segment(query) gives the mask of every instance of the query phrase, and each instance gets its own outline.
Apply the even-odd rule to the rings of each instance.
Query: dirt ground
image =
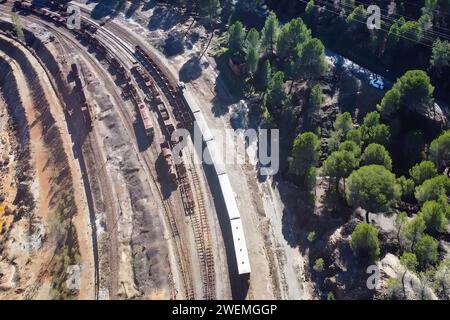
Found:
[[[20,95],[30,129],[30,161],[35,173],[31,187],[36,204],[33,216],[42,226],[37,249],[21,254],[14,250],[10,251],[16,254],[15,263],[18,267],[19,279],[18,287],[23,287],[27,291],[30,285],[34,286],[40,283],[40,288],[36,294],[37,299],[51,299],[50,286],[51,279],[50,272],[45,269],[50,267],[54,249],[54,244],[50,235],[49,226],[53,209],[50,204],[54,192],[52,182],[55,175],[54,167],[49,159],[53,158],[43,140],[43,125],[39,118],[43,116],[35,109],[36,105],[31,99],[35,84],[29,82],[24,74],[20,62],[14,60],[11,65],[17,84],[17,88]],[[75,182],[73,186],[78,215],[74,216],[75,225],[85,224],[87,216],[82,205],[84,201],[82,188],[79,184],[80,178],[80,172],[76,165],[72,152],[70,139],[68,135],[62,107],[56,95],[49,79],[44,70],[29,52],[22,50],[26,58],[33,66],[37,75],[36,81],[41,85],[45,96],[44,101],[49,103],[50,111],[56,121],[56,125],[63,139],[63,148],[69,159],[70,170]],[[81,267],[80,287],[80,298],[84,299],[91,298],[93,272],[91,243],[89,235],[82,232],[77,235],[83,262]],[[12,228],[17,232],[11,232],[12,236],[21,234],[20,227],[25,228],[26,224],[20,222]],[[21,241],[27,241],[16,238],[15,239]],[[33,247],[33,243],[27,245]],[[19,267],[24,265],[24,269]]]

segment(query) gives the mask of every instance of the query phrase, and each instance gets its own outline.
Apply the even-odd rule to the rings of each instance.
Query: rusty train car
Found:
[[[47,18],[59,24],[63,24],[66,20],[62,15],[58,13],[48,9],[43,6],[43,4],[39,5],[40,4],[34,4],[28,1],[23,0],[21,1],[15,1],[14,4],[14,10],[22,9],[30,11],[39,15],[42,15]]]
[[[160,145],[161,149],[161,154],[164,160],[165,168],[169,177],[169,178],[174,185],[178,185],[177,184],[178,177],[175,164],[173,158],[172,150],[170,144],[167,142],[165,142]]]
[[[146,135],[150,138],[153,138],[154,134],[154,129],[152,125],[151,124],[151,120],[147,106],[143,103],[142,103],[138,105],[138,107],[140,114],[142,122],[143,123]]]

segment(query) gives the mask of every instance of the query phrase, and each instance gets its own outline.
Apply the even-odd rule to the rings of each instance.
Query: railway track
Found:
[[[216,297],[215,286],[215,280],[214,257],[212,250],[211,239],[205,204],[204,196],[200,187],[200,181],[194,165],[193,157],[185,157],[190,161],[193,189],[189,183],[183,181],[180,185],[184,207],[191,219],[197,250],[202,269],[203,295],[205,299],[213,299]],[[188,127],[192,125],[192,118],[185,115],[186,111],[186,107],[183,102],[176,93],[173,79],[169,79],[155,61],[151,59],[148,54],[143,58],[149,62],[144,64],[140,59],[141,64],[148,72],[151,77],[155,79],[169,103],[170,106],[175,106],[173,113],[178,115],[177,120],[183,123],[183,126]],[[193,214],[191,214],[192,208],[187,203],[192,196],[192,190],[195,190],[195,205]],[[133,53],[129,48],[131,47],[126,45],[122,48],[137,57],[143,57],[138,51]],[[187,176],[181,178],[188,180]],[[112,25],[109,22],[108,26]]]
[[[215,280],[214,257],[212,250],[211,239],[205,204],[204,196],[201,190],[199,177],[195,169],[194,162],[192,157],[185,157],[190,163],[193,186],[191,187],[189,183],[181,183],[180,186],[184,207],[191,219],[193,231],[196,243],[197,253],[201,264],[203,288],[203,295],[205,299],[215,299],[216,295],[215,288]],[[123,50],[134,56],[143,58],[149,63],[142,63],[142,60],[138,59],[149,74],[157,83],[165,97],[173,108],[171,111],[175,114],[178,121],[182,123],[184,127],[189,127],[193,124],[191,116],[186,116],[187,108],[176,93],[176,87],[174,84],[174,80],[169,78],[163,71],[157,62],[155,62],[147,52],[146,56],[143,49],[144,57],[137,49],[135,53],[130,50],[131,45],[124,45],[123,41],[120,41]],[[192,196],[192,190],[195,190],[195,202],[194,213],[190,214],[192,209],[187,203]],[[129,39],[129,36],[122,35],[124,39]],[[111,26],[112,22],[106,25]],[[116,27],[115,31],[118,31]]]
[[[27,288],[24,298],[27,300],[33,299],[37,293],[44,279],[49,273],[53,263],[56,253],[56,251],[52,256],[51,260],[41,269],[35,282],[31,287]],[[63,106],[65,100],[58,91],[54,80],[46,66],[37,55],[33,50],[31,50],[24,46],[23,48],[25,49],[34,57],[46,74],[54,91],[57,95]],[[97,242],[93,241],[95,242],[93,250],[94,250],[94,293],[95,299],[98,299],[99,291],[99,272],[98,251]],[[60,44],[60,48],[63,50],[65,57],[68,57],[67,49],[71,47],[66,44],[67,48],[65,48],[64,46],[65,42],[60,38],[60,35],[55,33],[55,38],[57,38]],[[3,5],[0,5],[0,13],[2,14],[7,13]],[[10,36],[2,31],[1,34],[8,37]],[[36,22],[41,23],[41,20],[35,18]],[[95,231],[95,224],[92,225]]]
[[[196,244],[197,252],[201,265],[201,270],[203,285],[203,295],[205,299],[215,299],[215,281],[214,258],[212,250],[210,231],[205,206],[204,196],[200,187],[200,182],[191,157],[187,157],[193,169],[190,171],[192,184],[186,183],[180,188],[182,199],[195,198],[196,205],[193,212],[186,212],[190,218]],[[178,228],[173,213],[173,203],[168,199],[164,199],[158,184],[156,171],[152,165],[155,161],[147,152],[141,154],[135,149],[138,156],[143,162],[150,178],[157,187],[158,194],[162,202],[166,218],[169,224],[176,247],[179,267],[182,275],[186,298],[193,299],[194,294],[190,272],[190,262],[179,238]],[[152,59],[148,53],[149,64],[143,65],[149,74],[155,81],[171,107],[176,119],[186,127],[192,126],[192,118],[188,113],[187,107],[177,94],[174,80],[169,77],[160,66],[157,60]],[[104,27],[97,26],[96,37],[108,50],[108,54],[112,55],[126,66],[133,63],[133,58],[140,56],[131,49],[133,45],[122,40]],[[119,107],[119,112],[128,132],[136,139],[134,135],[132,115]],[[84,47],[76,43],[76,47],[80,48],[84,56],[90,60],[100,74],[106,74],[97,64],[92,56],[83,52]],[[61,32],[44,22],[44,24],[57,34]],[[159,152],[155,145],[151,144],[152,149],[157,155]],[[65,35],[73,45],[76,41]],[[97,24],[88,18],[82,17],[91,23]],[[115,98],[120,102],[120,97],[114,94]],[[118,27],[113,27],[116,32]],[[137,87],[134,81],[133,86]],[[107,25],[112,26],[112,22]],[[128,33],[125,38],[129,37]]]

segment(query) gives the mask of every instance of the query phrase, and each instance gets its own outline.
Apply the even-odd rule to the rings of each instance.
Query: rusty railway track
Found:
[[[211,239],[204,199],[200,185],[200,181],[194,166],[192,166],[191,175],[193,187],[189,181],[185,165],[177,166],[179,175],[180,191],[183,204],[186,214],[190,217],[196,244],[197,252],[201,265],[203,288],[203,295],[205,299],[215,299],[215,281],[214,258],[212,250]],[[163,69],[156,58],[144,50],[140,51],[138,45],[135,52],[130,52],[129,48],[119,41],[112,45],[107,41],[103,41],[102,47],[106,50],[100,50],[105,56],[110,55],[123,62],[123,57],[114,50],[120,47],[132,56],[144,58],[148,63],[142,64],[147,72],[156,83],[168,101],[177,120],[182,126],[188,129],[192,128],[193,118],[188,107],[177,93],[175,81]],[[176,244],[178,263],[182,275],[186,298],[193,299],[194,295],[190,273],[190,262],[180,242],[178,228],[173,213],[173,205],[170,200],[164,198],[158,184],[155,170],[151,164],[153,160],[148,154],[143,153],[142,157],[152,180],[156,186],[164,208],[166,219],[168,220],[172,235]],[[126,119],[125,124],[129,133],[133,133],[133,121],[128,113],[119,108],[121,116]],[[123,66],[120,70],[121,75],[125,80],[132,79]],[[100,44],[100,36],[96,36],[94,46]],[[99,27],[91,34],[92,39],[97,30],[103,27]],[[115,49],[107,48],[106,42]],[[153,143],[152,148],[159,153]],[[192,158],[187,159],[193,164]],[[89,54],[89,60],[94,60]],[[80,36],[79,31],[74,32]],[[106,59],[110,64],[112,60]],[[132,101],[137,102],[136,97]],[[195,204],[192,202],[195,196]],[[116,67],[115,63],[111,64]]]

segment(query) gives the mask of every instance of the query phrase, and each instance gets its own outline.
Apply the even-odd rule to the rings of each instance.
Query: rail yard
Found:
[[[450,298],[450,175],[449,88],[450,56],[448,0],[403,2],[397,8],[394,1],[375,0],[347,1],[195,0],[0,0],[0,300],[174,300],[168,303],[150,302],[141,305],[149,310],[168,307],[166,315],[212,317],[214,312],[237,315],[277,315],[278,302],[260,303],[265,300],[444,300]],[[243,302],[198,302],[193,300],[250,300]]]
[[[95,211],[101,211],[94,199],[89,207],[91,219],[92,233],[96,233],[89,241],[94,251],[94,299],[107,292],[110,298],[118,297],[129,298],[143,293],[132,293],[136,288],[128,288],[121,278],[122,266],[120,238],[116,238],[123,209],[119,199],[115,205],[114,200],[118,195],[108,180],[106,169],[100,167],[105,158],[96,137],[96,122],[100,118],[95,99],[89,89],[87,69],[92,66],[100,78],[106,72],[100,69],[102,64],[114,70],[113,75],[116,83],[121,83],[110,94],[123,104],[118,113],[128,134],[134,138],[132,149],[139,149],[135,127],[143,130],[146,140],[147,150],[136,153],[138,161],[147,175],[145,183],[154,191],[153,196],[159,198],[164,220],[160,225],[167,225],[167,248],[172,256],[169,263],[170,268],[157,270],[162,274],[170,270],[172,276],[164,275],[172,281],[171,287],[162,285],[147,292],[147,297],[199,299],[214,299],[224,294],[224,288],[217,292],[217,272],[221,272],[215,262],[224,258],[213,243],[211,233],[215,234],[217,230],[212,231],[211,201],[202,168],[195,165],[193,150],[183,149],[183,163],[175,164],[172,158],[172,150],[178,142],[171,139],[175,128],[193,129],[195,106],[188,106],[183,92],[155,58],[139,45],[121,40],[105,27],[83,15],[80,29],[71,31],[65,27],[67,6],[51,1],[48,8],[25,1],[15,1],[11,10],[24,15],[24,19],[47,28],[54,36],[65,53],[82,46],[93,53],[81,53],[75,57],[71,55],[66,56],[65,67],[74,79],[74,105],[66,104],[66,120],[78,118],[76,132],[86,136],[91,151],[89,156],[99,171],[95,173],[87,171],[86,183],[93,189],[96,181],[101,193],[108,237],[100,241],[96,228]],[[238,268],[240,275],[249,276],[250,269],[242,227],[236,205],[231,204],[230,218],[234,241],[234,251],[241,252],[237,258]],[[105,284],[101,278],[103,260],[107,261],[110,277]],[[146,243],[133,243],[133,251],[146,251]],[[40,288],[26,289],[27,298],[34,298]],[[108,252],[102,252],[101,241],[107,241]],[[228,189],[223,193],[224,197],[235,197]],[[50,270],[43,269],[40,276],[41,280]],[[8,12],[7,5],[1,5],[2,13]],[[155,272],[151,266],[146,267],[150,274]],[[163,159],[159,171],[157,158]],[[226,173],[216,172],[227,180]],[[1,33],[10,36],[5,30]],[[181,208],[184,216],[179,215]],[[167,258],[163,256],[155,260]]]
[[[301,274],[303,263],[300,256],[279,240],[269,218],[262,218],[261,187],[254,182],[240,184],[240,178],[250,174],[248,170],[223,164],[220,155],[219,136],[212,134],[211,126],[217,127],[208,110],[202,107],[203,97],[181,82],[158,52],[132,29],[111,19],[93,19],[90,8],[82,2],[21,0],[0,3],[0,58],[2,93],[1,105],[12,116],[9,125],[20,129],[15,136],[1,137],[11,148],[22,140],[23,147],[9,153],[16,172],[2,171],[4,181],[17,181],[0,185],[0,195],[7,194],[5,202],[15,213],[15,223],[0,211],[3,241],[0,268],[2,276],[0,297],[10,299],[71,298],[90,299],[167,299],[298,298],[307,295]],[[80,28],[70,28],[68,5],[73,5],[81,11]],[[193,140],[196,131],[201,133],[202,154],[197,154]],[[18,245],[26,248],[29,259],[16,259]],[[204,156],[214,160],[212,165],[203,165],[198,159]],[[172,133],[182,128],[190,135],[180,138]],[[24,33],[17,35],[17,18]]]

